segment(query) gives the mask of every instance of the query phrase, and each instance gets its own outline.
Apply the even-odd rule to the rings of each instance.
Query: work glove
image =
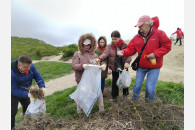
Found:
[[[106,69],[106,65],[104,64],[100,66],[100,69],[104,71]]]
[[[42,89],[44,95],[46,92],[46,88],[43,87],[39,89]]]
[[[30,98],[34,98],[34,97],[29,91],[28,96]]]
[[[123,56],[124,55],[124,51],[122,50],[118,51],[117,52],[118,57],[119,56]]]
[[[86,69],[88,68],[88,64],[83,64],[83,68]]]
[[[125,63],[124,66],[125,69],[127,69],[131,66],[127,63]]]

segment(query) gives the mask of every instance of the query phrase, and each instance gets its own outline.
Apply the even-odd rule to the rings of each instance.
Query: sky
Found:
[[[138,0],[136,1],[128,0],[65,0],[11,0],[11,36],[26,37],[34,38],[45,41],[46,43],[51,44],[55,46],[61,46],[76,43],[81,35],[85,33],[93,33],[97,39],[102,35],[106,35],[109,44],[111,40],[110,34],[111,36],[112,31],[117,30],[121,33],[121,38],[124,40],[129,40],[133,38],[138,32],[138,28],[134,27],[138,20],[142,15],[148,15],[151,17],[158,16],[160,21],[159,29],[165,31],[165,32],[169,38],[173,32],[175,32],[178,27],[184,31],[184,0]]]

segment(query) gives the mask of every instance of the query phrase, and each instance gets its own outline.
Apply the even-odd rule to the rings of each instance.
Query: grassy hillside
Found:
[[[23,55],[27,55],[31,57],[33,61],[34,60],[38,60],[42,58],[41,57],[45,56],[58,55],[59,53],[59,49],[58,51],[57,47],[51,45],[46,43],[43,41],[37,39],[29,38],[15,37],[11,37],[11,61],[18,59],[19,56]]]
[[[76,90],[76,86],[66,89],[62,91],[58,91],[46,97],[46,106],[47,110],[46,111],[52,118],[56,123],[56,125],[51,127],[57,128],[61,127],[62,128],[84,129],[86,125],[87,126],[92,129],[99,128],[105,129],[106,128],[111,128],[115,129],[116,128],[120,129],[124,127],[123,125],[128,128],[132,128],[139,129],[143,128],[146,129],[183,129],[184,125],[183,123],[184,117],[183,112],[184,106],[183,108],[184,102],[184,84],[178,84],[170,82],[166,82],[158,81],[156,91],[156,101],[152,104],[144,102],[145,83],[145,79],[143,85],[141,92],[141,98],[140,102],[134,104],[131,100],[133,86],[135,81],[133,77],[132,82],[130,89],[130,94],[127,100],[122,100],[120,96],[119,97],[119,102],[115,105],[112,104],[111,98],[111,79],[106,79],[106,87],[104,93],[104,105],[106,110],[103,114],[98,112],[98,106],[96,102],[88,118],[83,114],[77,114],[76,109],[76,103],[68,96]],[[20,127],[24,128],[30,125],[27,121],[23,120],[22,111],[20,108],[17,117],[16,122],[20,124],[19,122],[27,122],[26,126],[21,124]],[[122,95],[122,91],[120,91],[120,95]],[[41,124],[41,121],[37,122],[37,123]],[[131,126],[127,126],[130,122]],[[36,122],[34,125],[36,126]]]

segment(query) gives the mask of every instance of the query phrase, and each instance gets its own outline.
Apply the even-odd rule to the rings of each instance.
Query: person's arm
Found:
[[[15,96],[23,98],[27,98],[28,96],[28,91],[24,91],[26,90],[20,88],[18,84],[17,80],[15,76],[11,75],[11,94],[13,94]]]
[[[33,64],[31,65],[34,75],[34,77],[32,78],[34,78],[36,82],[39,87],[39,88],[43,88],[44,87],[45,89],[45,84],[43,79],[39,72],[38,72]]]
[[[80,64],[80,61],[78,52],[75,52],[73,57],[72,60],[72,69],[76,71],[83,71],[84,70],[83,65],[84,64]]]
[[[107,45],[103,54],[99,56],[99,59],[102,61],[106,59],[107,59],[107,58],[109,55],[109,45]]]
[[[159,31],[159,36],[160,48],[159,48],[154,51],[155,57],[162,57],[166,54],[171,50],[172,41],[168,38],[164,31]]]
[[[136,52],[134,41],[133,38],[128,45],[127,48],[122,50],[124,52],[123,55],[124,57],[127,56],[131,56],[135,54]],[[128,60],[130,60],[130,57],[129,58]]]
[[[178,32],[176,31],[171,35],[173,35]]]

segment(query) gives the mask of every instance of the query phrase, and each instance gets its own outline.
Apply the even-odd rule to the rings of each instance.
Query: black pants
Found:
[[[180,41],[180,45],[182,45],[182,43],[181,38],[177,38],[176,43],[175,41],[175,46],[179,39]]]
[[[119,77],[119,72],[112,71],[112,94],[111,92],[113,99],[117,97],[119,94],[119,89],[117,85],[116,84],[117,81]],[[129,88],[123,88],[123,95],[129,95]]]
[[[30,98],[21,98],[11,95],[11,128],[14,128],[15,124],[15,118],[18,108],[18,103],[20,102],[23,108],[23,113],[24,115],[26,111],[28,106],[30,103]]]

